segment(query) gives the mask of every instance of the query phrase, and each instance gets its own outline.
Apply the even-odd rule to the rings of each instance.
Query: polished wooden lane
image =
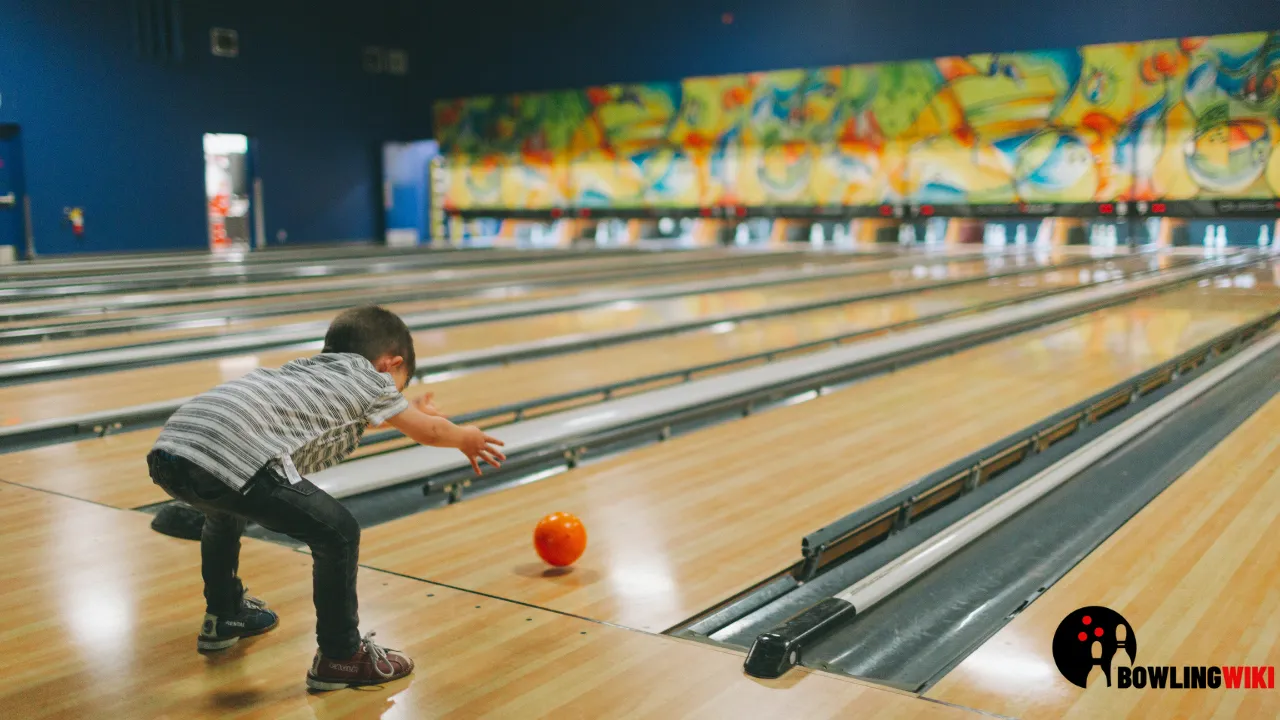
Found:
[[[49,305],[65,308],[99,308],[105,299],[143,296],[157,300],[180,299],[185,303],[194,295],[211,304],[238,301],[262,292],[289,293],[307,293],[306,297],[323,297],[329,290],[375,287],[409,289],[426,285],[474,282],[479,278],[499,279],[506,277],[516,280],[531,274],[561,273],[566,274],[643,266],[677,268],[688,259],[708,259],[731,256],[731,252],[723,252],[716,255],[683,255],[676,253],[655,253],[651,255],[591,258],[573,258],[529,264],[514,258],[477,265],[438,267],[420,267],[396,272],[357,274],[321,277],[302,277],[285,280],[235,284],[227,286],[126,291],[89,296],[77,295],[49,299],[0,301],[6,310]],[[68,286],[92,281],[81,278],[70,278],[66,280]],[[377,264],[384,267],[396,264],[395,259],[386,259]],[[779,261],[786,262],[785,254],[780,254]],[[234,268],[225,268],[226,272],[234,272]]]
[[[536,482],[367,529],[362,559],[371,566],[649,631],[665,630],[741,590],[772,576],[799,558],[798,538],[940,467],[1243,322],[1280,308],[1280,293],[1205,287],[1188,287],[874,378],[818,399],[726,423]],[[536,519],[555,510],[581,516],[591,537],[588,552],[571,573],[547,577],[529,544]],[[1216,295],[1225,309],[1205,309]]]
[[[24,301],[0,301],[0,316],[39,307],[80,312],[64,316],[69,320],[109,319],[116,320],[150,316],[195,308],[223,310],[269,306],[287,299],[336,300],[367,295],[371,289],[404,292],[422,288],[459,291],[479,285],[505,281],[504,287],[515,288],[528,279],[579,278],[588,273],[611,273],[644,270],[658,278],[708,272],[711,277],[767,268],[783,269],[812,264],[829,265],[875,261],[866,255],[796,253],[764,254],[763,261],[714,266],[690,265],[693,260],[734,260],[732,251],[719,256],[691,257],[673,253],[595,261],[578,260],[529,265],[506,265],[430,270],[414,270],[383,275],[312,278],[208,288],[183,288],[167,290],[142,290]],[[16,328],[49,323],[49,319],[37,319],[0,322],[0,328]],[[104,303],[115,303],[115,309],[104,309]],[[270,297],[258,297],[269,291]]]
[[[834,308],[755,321],[717,326],[699,331],[482,370],[429,383],[439,406],[461,414],[610,384],[792,347],[847,333],[867,331],[913,320],[925,315],[958,310],[1032,294],[1056,287],[1074,287],[1094,280],[1096,276],[1089,268],[1078,271],[1055,270],[1013,278],[995,278],[984,284],[925,291],[911,295],[861,302]],[[676,378],[620,390],[617,395],[639,392],[680,381]],[[534,411],[530,416],[569,407],[584,401],[574,400]],[[727,372],[749,366],[743,363],[722,369]],[[786,356],[830,348],[823,345]],[[383,451],[383,445],[370,450]]]
[[[0,484],[0,637],[7,652],[0,659],[0,705],[4,716],[23,720],[125,718],[129,719],[262,718],[582,718],[860,717],[909,720],[979,717],[938,703],[818,673],[800,672],[784,681],[755,682],[741,675],[741,655],[669,638],[620,629],[365,569],[359,572],[362,630],[378,630],[378,640],[411,653],[419,666],[414,676],[385,686],[309,696],[302,681],[314,649],[310,557],[263,541],[245,540],[240,571],[253,590],[282,615],[279,629],[215,656],[199,656],[193,642],[203,610],[197,544],[161,536],[148,529],[148,516]]]
[[[836,335],[910,320],[927,313],[937,313],[1057,287],[1075,285],[1096,279],[1090,268],[1079,271],[1053,270],[1035,275],[994,279],[985,284],[930,291],[724,327],[486,369],[409,388],[410,397],[431,389],[441,407],[457,415],[698,365],[722,361]],[[166,500],[166,495],[147,480],[143,459],[159,431],[145,430],[4,455],[0,478],[118,507],[137,507]],[[652,384],[629,391],[652,389]]]
[[[748,279],[787,268],[777,265],[685,272],[678,266],[667,267],[664,274],[590,282],[554,287],[539,287],[520,284],[517,278],[508,285],[491,289],[478,296],[453,297],[384,304],[391,310],[403,314],[492,306],[500,304],[568,296],[582,293],[615,291],[678,283],[708,281],[733,277]],[[329,321],[337,311],[323,311],[274,315],[269,317],[238,319],[230,315],[222,319],[194,324],[190,327],[163,329],[140,329],[135,331],[0,346],[0,361],[62,353],[79,352],[143,343],[218,336],[299,323]],[[372,282],[360,290],[326,295],[324,299],[367,298],[374,291],[411,291],[412,287],[390,288]],[[285,296],[238,303],[232,306],[219,304],[216,310],[229,312],[233,308],[267,307],[296,299],[311,300],[311,296],[293,298]],[[431,283],[420,287],[434,291],[450,287],[467,288],[469,283]],[[42,324],[44,319],[0,325],[3,328]],[[815,260],[805,267],[835,266]],[[179,309],[204,310],[211,308],[203,305]],[[173,308],[161,308],[150,313],[173,312]],[[864,260],[850,260],[846,263],[852,268]],[[106,313],[101,318],[112,319],[117,313]]]
[[[300,301],[329,301],[366,297],[374,290],[382,292],[406,292],[419,289],[464,291],[483,281],[467,280],[435,280],[420,274],[409,274],[405,277],[382,283],[387,278],[350,280],[350,287],[324,292],[304,292],[290,283],[268,284],[280,294],[258,298],[242,298],[243,294],[263,289],[257,285],[223,290],[206,301],[198,298],[210,294],[194,290],[173,291],[167,295],[162,292],[97,296],[101,299],[118,298],[125,301],[141,299],[180,300],[177,304],[104,311],[62,318],[41,318],[0,323],[0,329],[28,327],[62,321],[117,320],[149,317],[177,312],[200,310],[228,311],[269,307],[283,302]],[[712,270],[665,264],[657,267],[638,266],[651,271],[663,269],[661,274],[601,281],[584,280],[573,285],[541,289],[537,292],[565,294],[595,289],[598,284],[607,287],[624,287],[641,286],[686,280],[710,279],[763,270],[765,266],[741,267]],[[529,277],[522,273],[492,293],[498,296],[527,293],[535,290],[520,283]],[[801,258],[779,258],[766,267],[775,270],[806,264]],[[42,302],[0,304],[0,310],[9,311]],[[577,276],[580,271],[567,269],[555,274],[570,278]],[[598,268],[595,271],[636,269],[635,265],[618,267]],[[822,263],[822,257],[809,258],[808,263]],[[333,286],[333,281],[325,281],[324,286]]]
[[[1067,682],[1057,670],[1052,654],[1052,636],[1064,616],[1082,606],[1098,605],[1114,609],[1130,621],[1140,642],[1138,658],[1142,665],[1165,666],[1245,665],[1280,666],[1280,462],[1280,397],[1276,396],[1069,573],[933,687],[928,696],[1019,718],[1280,718],[1280,690],[1119,690],[1094,677],[1086,691]]]
[[[972,277],[986,272],[983,263],[964,262],[914,271],[905,269],[848,278],[805,282],[764,288],[700,294],[645,302],[622,302],[603,307],[423,331],[413,334],[420,365],[426,365],[430,356],[512,344],[563,335],[625,329],[819,299],[835,294],[921,286],[941,277]],[[261,367],[274,367],[316,351],[313,347],[193,361],[0,388],[0,423],[22,423],[193,395]]]

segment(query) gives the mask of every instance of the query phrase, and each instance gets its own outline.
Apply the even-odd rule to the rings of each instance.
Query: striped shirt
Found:
[[[241,491],[252,476],[270,464],[295,483],[300,481],[299,473],[313,473],[334,466],[355,449],[366,427],[379,425],[408,408],[408,403],[388,374],[378,372],[370,361],[357,354],[323,353],[316,356],[292,361],[277,369],[260,369],[185,402],[167,421],[154,447],[192,462]]]

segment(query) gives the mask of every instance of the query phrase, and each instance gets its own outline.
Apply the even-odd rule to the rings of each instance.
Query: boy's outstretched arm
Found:
[[[507,457],[497,448],[505,443],[472,426],[458,426],[442,417],[427,414],[413,406],[388,420],[389,424],[419,444],[458,449],[467,457],[476,473],[481,475],[480,460],[498,469]]]
[[[446,417],[434,404],[433,401],[434,393],[429,392],[410,400],[411,406],[424,414],[439,417]],[[377,426],[371,426],[369,430],[383,430],[392,428],[394,426],[389,422],[385,422]]]

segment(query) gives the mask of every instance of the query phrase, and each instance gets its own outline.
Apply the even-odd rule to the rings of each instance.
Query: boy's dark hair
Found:
[[[417,370],[413,341],[409,330],[401,318],[386,309],[376,306],[361,306],[344,311],[333,320],[327,331],[322,352],[331,353],[351,353],[360,355],[372,362],[385,355],[401,356],[411,379]]]

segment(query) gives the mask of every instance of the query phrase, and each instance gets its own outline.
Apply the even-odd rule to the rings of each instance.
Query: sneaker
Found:
[[[373,631],[363,637],[360,647],[354,655],[347,659],[339,660],[325,657],[320,651],[316,652],[312,667],[307,676],[306,684],[311,690],[328,691],[357,686],[376,685],[406,677],[414,671],[414,663],[409,657],[398,651],[381,647],[372,641]]]
[[[226,649],[237,643],[240,638],[263,634],[275,628],[278,624],[278,616],[273,611],[266,609],[265,601],[246,594],[242,598],[240,611],[234,617],[222,618],[206,612],[197,641],[197,648],[201,651],[214,651]]]

